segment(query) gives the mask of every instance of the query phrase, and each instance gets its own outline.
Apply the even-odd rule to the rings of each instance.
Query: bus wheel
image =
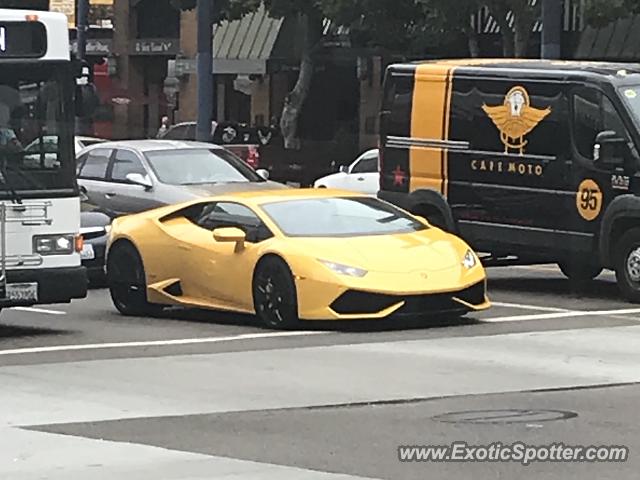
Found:
[[[145,271],[139,253],[133,245],[126,243],[122,243],[114,246],[108,256],[107,265],[107,280],[112,300],[114,305],[120,313],[126,316],[151,316],[159,314],[162,310],[162,306],[152,304],[147,301]]]
[[[581,261],[577,259],[572,259],[572,260],[560,262],[558,265],[563,274],[573,283],[582,286],[592,281],[602,273],[603,269],[600,265],[595,264],[589,261]]]
[[[640,228],[634,228],[625,233],[616,245],[616,258],[615,269],[618,286],[626,299],[635,303],[640,303]]]

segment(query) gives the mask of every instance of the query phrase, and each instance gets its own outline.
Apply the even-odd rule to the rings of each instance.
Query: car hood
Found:
[[[307,254],[311,251],[316,258],[361,268],[370,271],[393,273],[424,271],[436,272],[459,267],[469,247],[461,240],[438,229],[432,228],[424,231],[410,234],[388,235],[341,238],[298,238],[294,240],[299,249]]]
[[[179,186],[174,187],[185,194],[185,200],[195,199],[203,197],[207,197],[215,195],[222,195],[230,193],[280,189],[291,188],[275,182],[266,181],[264,182],[241,182],[206,184],[197,185]]]

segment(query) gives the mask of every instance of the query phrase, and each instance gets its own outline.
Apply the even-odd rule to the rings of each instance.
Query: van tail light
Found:
[[[248,149],[247,162],[249,165],[255,169],[259,167],[260,159],[260,155],[257,148],[252,146],[251,145]]]

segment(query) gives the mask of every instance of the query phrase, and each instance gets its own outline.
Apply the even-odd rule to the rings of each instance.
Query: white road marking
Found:
[[[485,323],[498,323],[509,322],[526,321],[545,320],[566,318],[593,317],[607,316],[630,315],[640,314],[640,308],[634,309],[609,310],[597,311],[568,311],[552,313],[529,315],[520,315],[505,317],[500,317],[484,319],[480,319],[480,322]],[[630,318],[627,320],[634,320]]]
[[[510,308],[516,309],[537,311],[544,312],[568,312],[572,310],[567,309],[550,307],[546,307],[533,305],[519,304],[514,303],[492,302],[492,305],[497,307]]]
[[[37,308],[29,307],[12,307],[11,310],[34,313],[53,315],[65,315],[68,313],[61,311],[53,310]]]
[[[47,353],[54,352],[82,351],[91,350],[120,349],[142,347],[140,348],[206,344],[220,343],[244,340],[250,340],[268,338],[291,337],[295,337],[327,334],[329,332],[319,331],[296,331],[292,332],[273,332],[249,334],[244,334],[232,336],[167,340],[112,343],[84,344],[80,345],[64,345],[44,347],[39,347],[4,350],[0,350],[0,356]]]

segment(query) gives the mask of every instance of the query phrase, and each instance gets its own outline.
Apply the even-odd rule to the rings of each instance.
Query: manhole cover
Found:
[[[451,423],[497,424],[522,423],[534,423],[564,420],[577,417],[577,413],[568,411],[546,410],[507,409],[503,410],[485,410],[458,412],[446,413],[432,417],[432,419],[440,422]]]

